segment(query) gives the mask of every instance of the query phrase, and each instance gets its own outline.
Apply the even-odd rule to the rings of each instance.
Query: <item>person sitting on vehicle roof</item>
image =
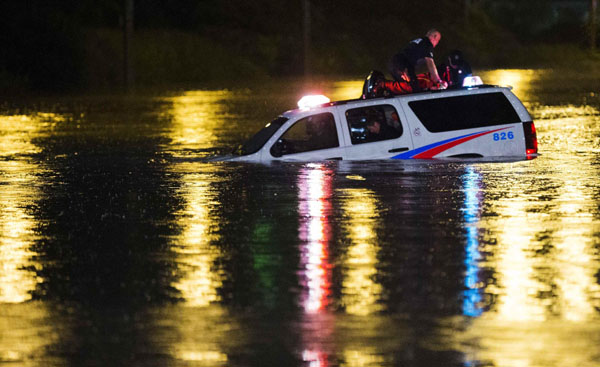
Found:
[[[427,32],[425,37],[414,39],[404,49],[393,56],[390,64],[390,72],[396,81],[401,82],[403,73],[405,68],[410,80],[412,91],[420,91],[421,87],[419,85],[415,71],[416,66],[424,61],[427,66],[432,82],[440,89],[447,87],[447,83],[440,79],[437,71],[433,57],[433,48],[435,48],[441,39],[441,34],[437,29],[432,29]]]
[[[413,89],[411,84],[411,80],[408,74],[408,69],[404,68],[403,70],[399,70],[396,77],[395,75],[396,80],[392,81],[388,80],[382,80],[377,83],[373,92],[378,95],[380,90],[386,90],[393,94],[399,95],[403,94],[412,93]]]
[[[462,52],[458,50],[454,50],[450,52],[447,58],[447,64],[443,63],[438,70],[439,74],[443,80],[447,82],[449,87],[461,87],[464,79],[472,74],[471,66],[463,57]]]
[[[413,92],[412,81],[408,74],[408,69],[406,68],[398,73],[400,76],[400,80],[394,80],[392,81],[383,79],[377,82],[373,90],[374,95],[379,96],[384,95],[389,95],[389,93],[396,95],[408,94]],[[428,73],[417,75],[417,83],[419,86],[419,90],[435,90],[440,89],[440,85],[433,83]]]

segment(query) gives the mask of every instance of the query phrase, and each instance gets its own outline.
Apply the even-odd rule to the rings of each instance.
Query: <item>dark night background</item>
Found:
[[[373,68],[385,70],[388,58],[410,40],[425,33],[428,28],[437,27],[444,36],[436,51],[438,60],[451,49],[461,49],[475,68],[518,67],[552,67],[559,66],[585,68],[598,64],[600,57],[590,49],[590,0],[559,1],[555,0],[501,1],[470,0],[368,1],[315,1],[310,3],[310,72],[316,75],[364,76]],[[135,0],[132,60],[136,86],[145,86],[302,75],[304,71],[303,0],[280,1],[270,0],[183,0],[173,1]],[[31,0],[3,0],[0,5],[3,20],[0,24],[0,91],[98,89],[114,88],[123,84],[123,44],[124,0],[71,0],[53,1]]]

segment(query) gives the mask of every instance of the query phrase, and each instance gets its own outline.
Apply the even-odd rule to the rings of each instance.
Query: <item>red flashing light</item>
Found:
[[[536,154],[538,150],[538,145],[535,124],[531,121],[527,122],[524,122],[523,125],[525,139],[526,147],[526,154],[531,155]]]

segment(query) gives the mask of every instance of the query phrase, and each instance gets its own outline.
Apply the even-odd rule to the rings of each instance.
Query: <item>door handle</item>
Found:
[[[391,149],[387,152],[392,153],[408,151],[410,149],[407,147],[400,147],[402,148],[397,148]]]

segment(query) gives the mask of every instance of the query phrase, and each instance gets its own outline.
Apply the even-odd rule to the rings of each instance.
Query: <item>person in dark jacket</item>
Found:
[[[461,51],[457,50],[452,50],[447,58],[447,62],[440,65],[438,72],[442,79],[448,83],[448,88],[452,87],[457,88],[462,86],[464,78],[472,75],[472,70],[470,64],[465,60]]]
[[[439,89],[447,88],[447,84],[439,76],[433,57],[433,50],[437,45],[441,39],[441,34],[437,29],[432,29],[427,32],[425,37],[418,38],[410,42],[404,49],[393,56],[390,64],[390,71],[395,80],[399,82],[403,82],[403,73],[406,71],[410,80],[412,91],[421,91],[414,68],[418,65],[424,62],[429,72],[431,80]]]

